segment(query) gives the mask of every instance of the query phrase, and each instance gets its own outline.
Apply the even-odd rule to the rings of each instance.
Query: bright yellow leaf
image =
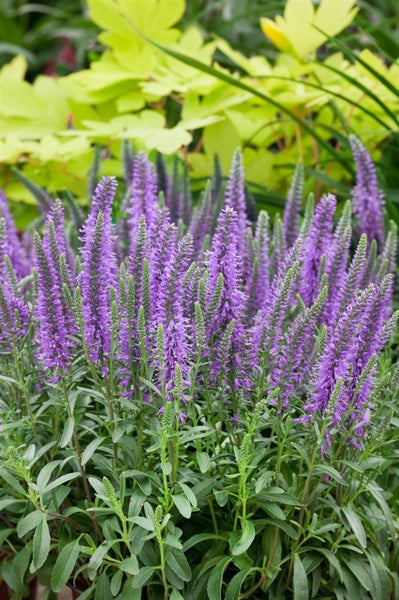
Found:
[[[278,49],[283,52],[287,52],[292,53],[293,49],[291,43],[284,32],[278,27],[274,21],[268,18],[261,18],[260,20],[261,28],[263,32]]]
[[[355,5],[357,0],[321,0],[317,9],[311,0],[287,0],[283,17],[277,14],[275,22],[268,19],[261,19],[262,30],[281,51],[292,54],[303,60],[309,58],[326,40],[326,36],[334,36],[347,27],[353,20],[358,9]]]
[[[22,55],[17,55],[8,63],[4,65],[0,71],[0,82],[13,81],[23,81],[27,70],[27,62],[26,58]]]

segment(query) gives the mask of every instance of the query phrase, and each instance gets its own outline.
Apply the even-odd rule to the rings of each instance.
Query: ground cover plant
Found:
[[[218,154],[223,171],[227,173],[235,146],[242,147],[247,180],[252,183],[261,202],[281,206],[296,163],[301,158],[308,173],[307,181],[318,197],[322,191],[348,192],[353,178],[347,136],[353,132],[366,143],[375,160],[381,159],[381,171],[387,179],[386,208],[398,222],[396,173],[398,109],[398,65],[394,47],[386,37],[383,46],[390,52],[377,52],[368,33],[366,48],[355,40],[367,36],[353,34],[358,7],[353,0],[342,1],[339,12],[333,0],[322,0],[317,8],[308,0],[297,14],[297,0],[269,4],[269,12],[257,13],[267,37],[263,37],[264,52],[247,54],[232,35],[233,44],[221,35],[211,37],[193,23],[196,9],[207,3],[190,3],[189,9],[183,0],[101,0],[88,0],[88,11],[94,26],[101,29],[99,40],[104,50],[99,52],[88,68],[57,78],[40,75],[31,84],[26,81],[27,60],[21,54],[3,66],[0,75],[0,90],[3,100],[0,107],[0,160],[4,163],[0,172],[0,185],[5,189],[10,200],[32,204],[32,197],[21,185],[12,168],[17,165],[27,176],[53,193],[67,189],[84,199],[86,175],[91,162],[91,144],[98,143],[106,148],[103,175],[117,174],[120,139],[131,138],[138,148],[172,154],[179,150],[196,178],[208,178],[212,171],[214,154]],[[237,28],[238,14],[228,24]],[[20,218],[32,217],[25,207]],[[257,21],[257,40],[262,33]],[[240,22],[249,24],[242,14]],[[225,11],[232,10],[225,1]]]
[[[65,206],[44,192],[41,197],[42,222],[18,236],[4,195],[0,195],[0,302],[1,482],[0,503],[1,575],[16,600],[26,595],[29,579],[38,576],[51,595],[69,584],[81,593],[80,599],[245,599],[390,599],[399,594],[397,401],[398,383],[396,318],[392,310],[397,249],[396,226],[384,221],[384,201],[369,154],[356,137],[350,138],[357,174],[356,187],[339,216],[334,195],[326,194],[315,207],[311,196],[302,214],[303,168],[298,164],[283,215],[270,226],[268,214],[262,210],[254,221],[249,220],[241,152],[236,150],[226,188],[216,172],[194,208],[188,179],[155,168],[144,154],[124,145],[123,162],[127,191],[121,203],[114,203],[117,180],[111,176],[90,183],[94,190],[86,218],[71,196]]]

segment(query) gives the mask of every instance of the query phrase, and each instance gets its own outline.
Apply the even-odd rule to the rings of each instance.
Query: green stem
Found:
[[[319,451],[318,445],[316,444],[312,454],[311,460],[309,468],[301,501],[301,507],[298,519],[298,523],[301,529],[303,524],[305,513],[309,498],[308,498],[311,485],[311,481],[313,474],[315,463],[316,456]],[[295,554],[298,548],[300,540],[301,535],[298,529],[298,534],[293,544],[287,579],[287,587],[290,583],[292,578],[293,573],[294,563]]]
[[[87,501],[89,505],[92,505],[92,499],[88,482],[82,462],[82,455],[81,448],[78,435],[77,434],[75,423],[74,422],[73,433],[73,438],[76,456],[84,490]],[[69,418],[73,418],[73,414],[70,406],[66,382],[65,377],[62,377],[61,380],[62,389],[64,401],[67,412]],[[90,517],[94,528],[99,538],[101,537],[100,532],[94,515],[90,510]]]
[[[168,600],[169,596],[169,587],[166,575],[166,559],[165,554],[164,541],[162,535],[162,531],[161,527],[157,523],[156,528],[156,536],[158,543],[160,554],[160,566],[162,583],[164,588],[164,600]]]
[[[114,440],[115,424],[115,416],[113,404],[114,397],[113,380],[113,369],[111,368],[112,360],[109,361],[110,366],[109,375],[105,379],[105,398],[107,403],[108,411],[108,416],[110,421],[111,427],[111,434],[113,453],[113,465],[115,474],[118,475],[118,468],[117,470],[118,460],[117,444]]]
[[[35,441],[40,448],[43,446],[39,438],[36,428],[35,420],[33,415],[28,392],[24,382],[24,375],[22,370],[20,367],[19,359],[17,349],[13,344],[13,354],[15,370],[17,375],[19,386],[22,391],[23,396],[29,420],[29,425],[31,426]],[[51,461],[50,460],[46,452],[44,456],[47,462]]]
[[[213,525],[215,534],[219,536],[219,532],[218,525],[214,509],[212,499],[208,497],[208,504],[211,515]]]

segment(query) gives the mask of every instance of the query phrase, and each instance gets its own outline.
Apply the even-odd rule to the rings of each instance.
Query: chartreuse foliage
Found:
[[[80,600],[311,600],[387,600],[399,594],[398,487],[398,345],[392,301],[397,249],[397,227],[383,223],[384,202],[370,158],[358,138],[350,137],[357,168],[352,207],[348,200],[339,218],[335,217],[336,198],[325,194],[315,208],[310,195],[302,219],[303,168],[297,167],[283,217],[270,228],[268,213],[262,211],[254,224],[249,219],[241,152],[235,152],[227,186],[223,189],[217,171],[205,189],[199,207],[194,211],[188,178],[163,170],[157,186],[154,166],[141,151],[134,156],[128,143],[123,148],[123,169],[127,191],[121,204],[115,205],[116,177],[103,177],[97,184],[95,166],[88,184],[92,198],[86,218],[70,193],[67,199],[70,216],[65,219],[62,201],[35,187],[44,219],[19,237],[4,195],[0,193],[0,453],[0,511],[1,575],[16,600],[27,594],[29,580],[37,575],[51,596],[68,584],[81,592]]]
[[[171,154],[181,149],[195,177],[209,177],[217,153],[223,171],[227,174],[234,147],[242,146],[247,180],[281,194],[287,187],[293,168],[299,157],[308,171],[319,180],[319,189],[326,182],[344,190],[352,173],[341,147],[348,148],[343,134],[355,133],[363,139],[374,156],[381,141],[388,139],[397,128],[399,117],[398,64],[387,62],[368,49],[357,55],[333,37],[350,25],[358,9],[353,0],[340,0],[339,6],[330,0],[322,0],[316,8],[311,1],[287,0],[284,16],[261,20],[262,29],[280,52],[273,63],[261,55],[248,58],[234,49],[221,37],[206,42],[198,28],[192,26],[183,31],[177,27],[185,9],[185,0],[88,0],[91,19],[102,29],[99,38],[106,48],[102,55],[87,69],[56,80],[40,75],[32,85],[24,82],[25,60],[19,56],[3,68],[0,77],[2,101],[0,108],[0,157],[3,164],[1,180],[11,199],[32,200],[16,180],[7,165],[17,164],[31,178],[52,192],[68,188],[83,198],[85,190],[84,177],[89,168],[88,147],[93,141],[107,147],[102,173],[116,172],[112,157],[118,157],[120,138],[132,139],[138,148]],[[230,69],[215,62],[216,50],[223,64],[230,63]],[[329,51],[320,53],[320,47],[329,40]]]

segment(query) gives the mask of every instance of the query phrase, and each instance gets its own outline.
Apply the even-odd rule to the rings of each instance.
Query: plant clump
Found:
[[[349,200],[337,218],[335,196],[326,193],[316,206],[309,196],[302,216],[303,170],[297,167],[283,218],[271,229],[264,210],[251,222],[245,193],[241,153],[236,151],[225,191],[215,177],[194,208],[187,181],[165,175],[164,192],[158,194],[156,172],[144,153],[125,152],[126,194],[119,208],[114,203],[117,180],[104,176],[95,186],[88,214],[76,238],[59,199],[44,208],[42,229],[18,238],[3,196],[1,206],[0,387],[3,394],[0,442],[6,460],[0,471],[4,484],[0,506],[19,506],[19,520],[11,510],[3,538],[10,547],[26,541],[16,558],[7,560],[2,574],[16,592],[25,586],[25,572],[38,573],[45,564],[54,570],[49,584],[55,592],[75,574],[89,599],[99,585],[107,597],[125,598],[144,590],[155,598],[222,598],[260,598],[266,590],[277,597],[308,598],[299,592],[311,585],[313,598],[339,589],[342,599],[354,583],[350,565],[358,555],[369,578],[379,568],[378,586],[390,586],[391,571],[381,558],[391,542],[392,528],[382,491],[372,480],[376,469],[367,459],[378,444],[377,423],[389,420],[385,400],[394,393],[398,373],[382,359],[399,314],[392,312],[393,282],[397,248],[395,225],[383,234],[383,205],[365,147],[351,138],[359,179],[353,191],[354,216]],[[387,529],[383,540],[373,538],[375,520],[381,518],[381,505]],[[10,571],[25,551],[25,569],[13,584]],[[373,200],[374,227],[362,217]],[[68,551],[74,558],[63,571],[61,567]],[[372,182],[373,199],[364,190],[365,182]],[[376,582],[372,598],[379,598]]]

